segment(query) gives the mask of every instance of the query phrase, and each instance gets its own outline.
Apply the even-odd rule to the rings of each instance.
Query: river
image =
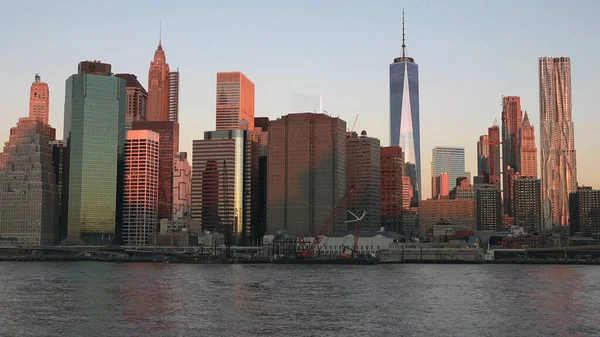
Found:
[[[600,266],[535,265],[390,265],[368,266],[300,265],[203,265],[87,262],[25,263],[0,262],[0,336],[82,336],[86,337],[157,336],[346,336],[423,336],[427,337],[540,336],[600,336]]]

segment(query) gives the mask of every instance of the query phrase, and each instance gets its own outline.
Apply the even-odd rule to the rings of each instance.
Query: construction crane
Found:
[[[360,224],[363,218],[367,215],[367,211],[365,210],[363,211],[361,216],[359,217],[355,214],[349,210],[347,210],[355,219],[345,221],[345,223],[356,223],[354,232],[354,236],[353,255],[355,257],[358,251],[358,241],[360,233]]]
[[[355,127],[360,114],[357,114],[353,123],[352,128],[347,131],[349,132],[354,132]]]
[[[338,212],[344,208],[339,205],[344,205],[350,194],[354,192],[354,187],[352,186],[350,190],[343,197],[335,208],[332,215],[320,229],[317,235],[307,250],[300,251],[297,255],[298,258],[310,258],[314,256],[314,252],[317,247],[323,240],[325,236],[330,228],[335,222]],[[299,238],[299,245],[305,245],[303,238]]]

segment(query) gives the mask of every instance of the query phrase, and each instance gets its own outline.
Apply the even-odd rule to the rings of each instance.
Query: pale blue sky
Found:
[[[343,0],[266,1],[119,1],[63,0],[49,1],[5,0],[0,2],[0,75],[0,140],[5,141],[19,117],[27,115],[29,88],[36,72],[49,84],[51,93],[50,122],[62,136],[65,80],[76,71],[79,61],[97,59],[113,64],[113,72],[133,72],[146,87],[149,63],[157,46],[160,21],[167,60],[172,69],[179,67],[181,72],[180,113],[182,151],[190,150],[192,139],[202,139],[204,130],[213,130],[215,121],[215,72],[241,70],[256,84],[256,115],[276,118],[288,112],[292,93],[322,93],[325,109],[351,123],[357,113],[361,114],[355,129],[364,129],[388,146],[388,78],[389,64],[401,52],[401,10],[406,9],[407,52],[420,66],[422,161],[424,197],[430,196],[430,171],[431,151],[434,146],[460,146],[466,148],[466,169],[476,174],[476,141],[496,119],[500,120],[502,95],[519,95],[535,126],[539,143],[539,111],[537,60],[538,56],[570,56],[572,61],[573,108],[579,183],[600,188],[599,159],[595,151],[600,144],[597,134],[600,121],[597,105],[592,102],[598,91],[600,47],[599,1],[589,0],[455,1],[359,1]]]

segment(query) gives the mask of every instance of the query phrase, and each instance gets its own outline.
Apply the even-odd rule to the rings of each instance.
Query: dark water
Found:
[[[486,265],[476,266],[420,265],[342,266],[118,264],[78,262],[74,263],[0,263],[0,336],[335,336],[461,336],[600,336],[600,266],[542,266]]]

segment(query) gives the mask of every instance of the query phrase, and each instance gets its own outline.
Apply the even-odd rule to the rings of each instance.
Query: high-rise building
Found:
[[[41,120],[44,124],[49,124],[49,88],[47,83],[41,81],[41,77],[37,73],[35,76],[35,81],[32,83],[30,91],[29,114],[29,118]]]
[[[476,190],[476,207],[477,229],[481,231],[485,230],[498,231],[502,230],[503,224],[502,213],[501,194],[497,186],[491,184],[479,186]]]
[[[240,72],[217,72],[216,95],[216,130],[254,130],[254,99],[255,87],[253,82]]]
[[[127,103],[125,122],[125,129],[130,130],[133,122],[140,122],[146,120],[146,113],[148,94],[135,75],[131,74],[116,74],[115,76],[122,78],[126,81],[126,95]]]
[[[555,226],[568,225],[569,209],[569,194],[577,191],[577,171],[576,154],[574,142],[574,125],[572,119],[571,63],[569,57],[540,57],[539,62],[540,118],[541,177],[542,181],[543,209],[543,221],[546,230]]]
[[[0,245],[29,246],[52,245],[57,243],[59,236],[59,198],[55,172],[52,159],[53,155],[53,141],[55,137],[55,130],[49,126],[40,118],[21,118],[15,127],[11,128],[9,141],[5,143],[0,162]]]
[[[260,238],[251,237],[258,204],[258,151],[257,144],[249,139],[249,132],[244,130],[205,131],[204,140],[193,140],[191,217],[194,222],[198,222],[202,230],[220,233],[231,239],[234,244],[250,245]]]
[[[402,56],[394,59],[394,63],[390,65],[390,146],[400,146],[404,152],[405,169],[404,174],[410,178],[413,189],[413,204],[417,204],[422,197],[421,182],[420,126],[418,66],[412,57],[406,56],[406,48],[404,36],[404,13],[403,16],[403,33]]]
[[[450,199],[471,199],[476,200],[475,190],[473,186],[466,177],[462,177],[457,179],[457,185],[450,193]]]
[[[513,198],[514,194],[513,187],[514,181],[519,174],[516,170],[509,166],[504,168],[503,177],[503,213],[509,218],[513,217]]]
[[[437,176],[432,177],[432,199],[437,199],[448,198],[450,193],[449,185],[450,186],[448,173],[442,172]]]
[[[464,177],[465,169],[465,155],[464,148],[456,147],[435,147],[432,152],[431,173],[433,177],[437,177],[443,172],[447,173],[449,185],[447,188],[448,191],[452,190],[456,185],[457,178]],[[445,186],[443,190],[447,190]]]
[[[519,96],[503,96],[502,125],[502,149],[503,169],[509,166],[519,172],[520,172],[520,168],[518,166],[518,154],[520,147],[519,140],[520,131],[522,127],[522,123],[523,115]]]
[[[273,234],[278,230],[287,230],[291,235],[312,236],[333,231],[345,231],[347,227],[345,223],[347,211],[346,176],[346,124],[343,120],[322,114],[306,113],[299,113],[286,115],[270,123],[269,132],[267,214],[267,233]]]
[[[402,216],[402,205],[403,207],[402,196],[403,167],[404,165],[401,147],[398,146],[380,147],[380,202],[381,224],[389,230],[397,231],[400,229]]]
[[[514,178],[510,175],[520,171],[519,163],[520,137],[521,132],[523,115],[519,96],[503,96],[502,125],[502,154],[503,192],[504,214],[512,216],[512,187],[511,180]]]
[[[173,184],[173,221],[180,221],[187,220],[190,214],[191,200],[191,166],[187,158],[187,152],[179,152],[174,159]]]
[[[600,238],[600,190],[593,190],[592,187],[584,186],[579,186],[577,191],[570,194],[570,231],[571,235],[581,234],[588,236],[593,236],[597,242]]]
[[[158,202],[159,206],[158,217],[159,221],[163,219],[172,219],[173,215],[173,181],[174,159],[179,150],[179,125],[177,122],[165,121],[148,121],[144,122],[134,122],[132,125],[132,130],[150,130],[158,133],[160,137],[159,152],[159,179],[158,186],[159,200]]]
[[[318,94],[292,94],[292,99],[291,108],[290,113],[323,113],[324,111],[323,109],[322,96]]]
[[[414,196],[414,189],[412,186],[410,177],[409,177],[405,175],[402,178],[402,209],[405,210],[410,210],[411,208],[410,204],[413,204]]]
[[[64,139],[67,148],[67,152],[63,170],[68,178],[63,181],[63,194],[67,192],[66,219],[68,244],[110,244],[122,226],[122,203],[125,135],[126,93],[126,80],[111,75],[111,65],[97,61],[79,63],[79,73],[71,76],[66,82],[64,128]]]
[[[158,185],[159,163],[159,134],[149,130],[128,130],[125,151],[125,171],[122,237],[124,244],[138,246],[148,245],[151,235],[158,230]]]
[[[541,180],[531,177],[517,177],[513,183],[513,212],[514,218],[513,222],[514,226],[521,227],[528,233],[540,233],[542,229],[541,224]]]
[[[537,149],[535,139],[535,131],[529,120],[527,112],[525,110],[522,129],[521,127],[519,138],[520,149],[518,152],[518,164],[519,172],[522,177],[526,177],[537,178]]]
[[[268,133],[270,121],[268,117],[255,117],[255,127],[253,131],[250,131],[250,139],[258,143],[259,153],[259,164],[258,197],[257,215],[256,226],[254,227],[255,231],[252,236],[259,238],[263,238],[266,232],[267,216],[267,184],[268,147]]]
[[[67,190],[68,184],[64,182],[68,180],[68,176],[65,163],[67,159],[68,152],[63,140],[55,140],[50,142],[53,148],[52,160],[55,176],[55,183],[57,184],[58,194],[59,225],[59,242],[62,242],[67,236],[67,217],[68,211],[67,207],[68,203],[68,192]]]
[[[482,177],[489,173],[489,152],[488,135],[481,135],[477,144],[478,170],[477,175]]]
[[[489,184],[494,184],[499,191],[501,188],[501,165],[500,138],[500,130],[496,121],[493,126],[488,129],[488,144],[489,162],[488,160],[489,168]]]
[[[178,122],[179,108],[178,110],[179,104],[179,90],[180,76],[179,69],[174,72],[170,72],[169,77],[169,121]]]
[[[380,140],[376,138],[368,137],[367,132],[363,130],[360,136],[355,132],[349,132],[346,141],[346,183],[348,196],[347,201],[347,208],[356,215],[359,216],[363,211],[367,212],[365,216],[360,223],[360,228],[367,230],[379,230],[381,220],[380,209]],[[349,229],[354,229],[357,223],[351,223]],[[348,220],[354,220],[354,217],[348,214]]]
[[[146,116],[146,121],[169,121],[170,92],[169,91],[171,83],[170,80],[170,72],[168,63],[166,61],[165,53],[162,47],[162,41],[160,41],[154,55],[154,59],[150,63],[148,79],[148,100]]]

